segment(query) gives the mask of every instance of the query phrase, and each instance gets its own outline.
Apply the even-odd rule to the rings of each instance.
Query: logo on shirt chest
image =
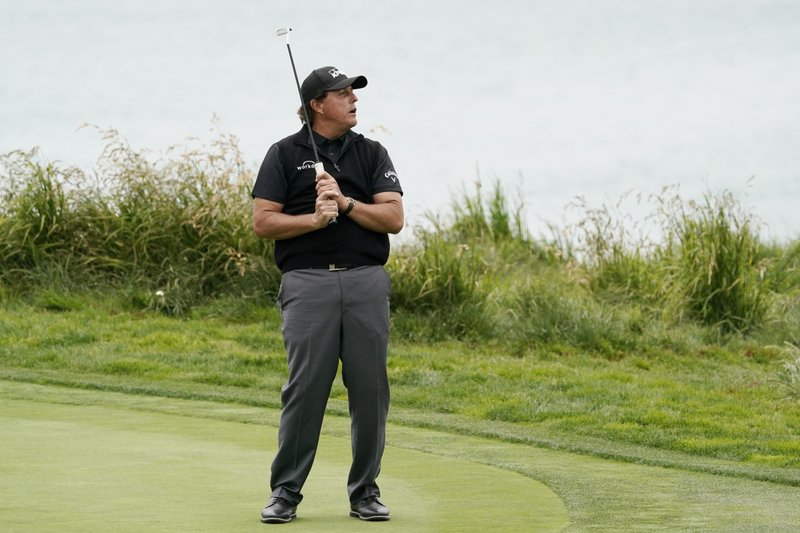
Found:
[[[312,169],[310,170],[315,170],[315,165],[314,161],[308,160],[306,160],[300,165],[296,167],[298,171]],[[333,167],[337,170],[335,171],[341,172],[341,170],[337,163],[336,165],[334,162]]]

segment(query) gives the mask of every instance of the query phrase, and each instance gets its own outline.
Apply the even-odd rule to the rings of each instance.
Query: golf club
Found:
[[[317,177],[324,172],[324,168],[323,164],[320,160],[318,154],[315,141],[314,140],[312,128],[309,119],[309,115],[303,98],[289,41],[290,32],[293,30],[290,26],[286,28],[280,28],[276,31],[278,37],[286,35],[286,44],[298,93],[305,118],[305,123],[308,129],[309,137],[313,150],[315,163],[314,166]],[[332,218],[328,224],[337,223],[337,218]]]

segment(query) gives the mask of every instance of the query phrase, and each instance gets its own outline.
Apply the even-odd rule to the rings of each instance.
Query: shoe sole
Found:
[[[262,523],[287,523],[293,520],[296,516],[296,514],[292,514],[290,517],[286,518],[275,517],[265,518],[262,517],[261,520]]]
[[[391,518],[387,515],[383,515],[365,516],[358,513],[354,511],[349,512],[350,517],[358,518],[365,521],[387,521]]]

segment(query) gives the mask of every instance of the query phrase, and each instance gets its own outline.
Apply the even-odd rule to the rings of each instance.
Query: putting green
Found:
[[[349,464],[348,418],[327,416],[319,456],[307,485],[297,521],[286,526],[260,525],[257,515],[267,496],[268,467],[274,448],[278,410],[204,400],[190,400],[43,385],[0,379],[0,531],[264,531],[274,527],[306,531],[365,531],[377,528],[398,531],[578,531],[796,532],[800,517],[800,486],[691,470],[700,458],[685,456],[686,467],[667,468],[631,463],[527,445],[390,423],[381,485],[394,517],[390,523],[367,524],[348,517],[344,484]],[[705,458],[707,469],[730,469],[732,462]],[[540,480],[562,497],[563,501],[536,480]],[[405,415],[400,411],[393,413],[396,420]]]
[[[376,528],[398,531],[475,531],[486,527],[494,531],[561,531],[568,523],[567,510],[559,497],[540,482],[508,470],[392,446],[387,448],[380,482],[386,503],[392,508],[392,521],[370,525],[349,517],[345,485],[349,463],[349,441],[344,438],[324,434],[296,521],[290,526],[261,525],[257,516],[268,494],[268,469],[276,443],[275,427],[205,418],[200,404],[194,416],[151,411],[139,404],[123,407],[111,400],[108,405],[96,405],[107,393],[72,391],[66,404],[42,396],[38,400],[3,398],[0,404],[0,522],[4,531],[243,531],[285,527],[298,531],[357,531]],[[190,413],[194,404],[176,400],[142,399],[160,405],[160,410]],[[341,433],[346,420],[336,419],[333,433]]]

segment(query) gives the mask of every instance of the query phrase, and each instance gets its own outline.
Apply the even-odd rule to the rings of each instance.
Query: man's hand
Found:
[[[326,227],[330,221],[338,216],[339,209],[337,204],[336,199],[340,195],[336,186],[337,191],[328,190],[319,194],[316,200],[315,209],[313,216],[314,223],[316,227],[321,228]]]
[[[320,196],[326,193],[334,193],[334,196],[329,197],[335,200],[339,211],[341,211],[347,208],[347,201],[344,195],[342,194],[337,182],[333,176],[326,172],[322,172],[316,176],[316,191],[319,197]]]

